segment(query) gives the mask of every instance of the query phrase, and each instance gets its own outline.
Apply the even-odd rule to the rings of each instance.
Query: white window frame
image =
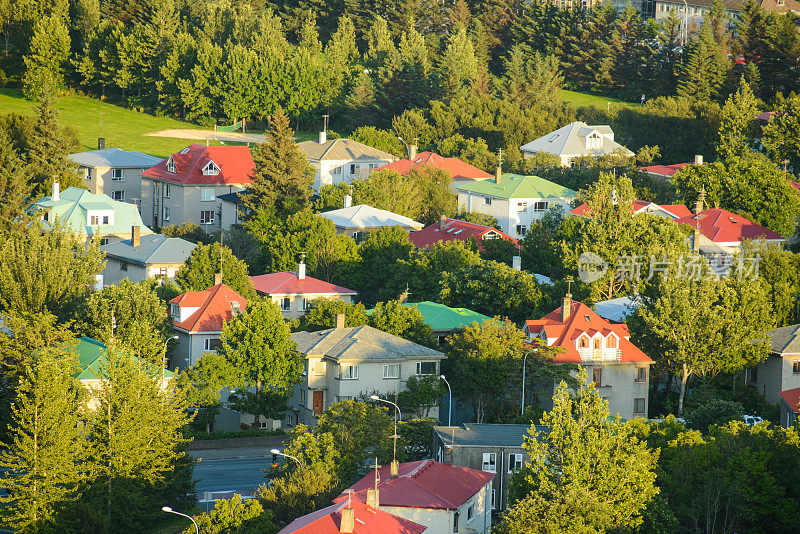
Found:
[[[534,212],[543,212],[548,210],[549,208],[549,203],[546,201],[536,201],[533,205]]]
[[[85,178],[84,176],[85,181],[91,181],[92,179],[92,169],[88,167],[85,170]]]
[[[436,362],[416,362],[416,375],[421,376],[427,376],[436,375]],[[422,364],[433,364],[434,366],[434,372],[430,373],[422,373]]]
[[[124,170],[120,168],[112,168],[111,171],[112,176],[111,177],[112,181],[124,181]]]
[[[527,225],[516,225],[515,231],[518,236],[523,236],[526,234],[527,230]]]
[[[216,192],[214,187],[201,187],[201,202],[210,202],[215,200]]]
[[[168,206],[164,206],[164,211],[163,220],[165,221],[169,221],[170,219],[170,207]]]
[[[315,360],[312,367],[313,376],[324,376],[326,373],[326,362],[323,360]]]
[[[212,351],[212,350],[216,351],[217,349],[212,348],[212,343],[213,341],[217,341],[221,342],[220,338],[208,338],[204,340],[204,350],[207,351]]]
[[[497,473],[497,454],[492,452],[487,453],[483,453],[482,458],[482,471],[486,472]]]
[[[201,210],[200,215],[200,225],[214,225],[214,220],[215,210]],[[209,218],[207,214],[211,214]]]
[[[291,309],[291,298],[289,297],[282,297],[280,303],[282,312],[283,311],[290,311]]]
[[[211,159],[203,169],[203,175],[208,176],[215,176],[219,174],[220,170],[218,166]]]
[[[125,201],[125,191],[123,190],[115,190],[112,193],[111,199],[116,201],[123,202]]]
[[[513,473],[517,470],[521,469],[524,464],[524,459],[523,454],[519,453],[510,453],[509,456],[508,469],[508,473]]]
[[[341,175],[342,173],[342,166],[340,165],[332,168],[330,174],[335,175]]]
[[[358,380],[358,365],[339,364],[339,378],[342,380]],[[347,369],[347,373],[343,372]]]
[[[467,509],[467,523],[469,523],[476,518],[474,507],[475,507],[474,503],[470,503]]]
[[[517,211],[520,212],[527,212],[528,208],[528,202],[519,202],[517,205]]]
[[[180,306],[176,303],[171,303],[170,306],[170,311],[171,315],[175,318],[179,318],[180,316]]]
[[[399,379],[400,377],[401,368],[400,364],[385,364],[383,370],[383,379]]]
[[[311,303],[311,299],[304,297],[301,300],[301,311],[307,311],[310,309]]]
[[[174,160],[172,156],[171,155],[167,162],[166,167],[167,172],[174,173],[176,173],[176,168]]]
[[[352,176],[356,176],[360,169],[358,164],[352,163],[350,165],[350,173]]]
[[[171,184],[165,183],[164,186],[164,198],[171,198]]]
[[[487,205],[492,205],[492,198],[490,197],[484,197],[484,204]]]

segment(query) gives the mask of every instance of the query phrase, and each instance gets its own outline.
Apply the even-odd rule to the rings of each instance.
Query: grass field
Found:
[[[607,97],[572,91],[566,90],[562,90],[562,100],[571,103],[576,107],[587,106],[592,106],[600,108],[606,108],[607,103],[618,104],[629,106],[634,105],[612,97]]]

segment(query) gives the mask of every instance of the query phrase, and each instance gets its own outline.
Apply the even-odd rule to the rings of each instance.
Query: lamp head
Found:
[[[280,451],[278,449],[274,448],[269,451],[273,454],[280,454]]]
[[[447,379],[444,377],[446,376],[442,374],[441,376],[440,374],[440,378],[443,379]]]
[[[375,400],[381,400],[379,396],[375,395],[372,395],[371,394],[370,399]]]
[[[163,506],[162,509],[162,511],[167,512],[169,513],[173,511],[173,509],[171,507],[167,506]]]
[[[174,340],[178,340],[179,338],[179,336],[177,335],[175,335],[170,338],[170,339]]]

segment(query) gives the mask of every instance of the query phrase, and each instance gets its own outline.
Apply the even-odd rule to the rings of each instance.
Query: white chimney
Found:
[[[301,261],[297,266],[297,275],[298,279],[302,280],[305,279],[306,273],[306,267],[305,263],[301,260]]]
[[[60,200],[60,183],[58,182],[54,182],[53,184],[51,200],[56,201]]]
[[[104,286],[104,275],[102,274],[96,274],[94,278],[95,278],[94,290],[97,291],[102,291]]]
[[[319,132],[319,144],[322,144],[326,143],[327,139],[327,135],[326,131],[323,131]]]
[[[694,161],[695,165],[702,165],[703,163],[703,156],[701,155],[695,155],[695,159]]]
[[[518,271],[521,271],[521,256],[513,256],[512,259],[512,268]]]
[[[343,206],[344,208],[348,208],[352,206],[352,196],[348,194],[344,196]]]

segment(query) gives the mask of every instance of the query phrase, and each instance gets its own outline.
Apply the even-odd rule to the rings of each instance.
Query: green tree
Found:
[[[219,411],[221,397],[220,393],[223,388],[229,386],[232,382],[231,377],[234,373],[225,357],[215,351],[203,354],[196,364],[187,368],[176,377],[176,386],[182,391],[186,398],[189,410],[194,412],[192,423],[196,428],[202,428],[209,435],[215,418]]]
[[[222,270],[222,282],[236,291],[249,301],[257,297],[249,277],[247,265],[234,256],[229,248],[215,242],[209,245],[198,245],[184,264],[176,273],[175,280],[183,291],[203,291],[211,287],[214,282],[214,275]],[[222,251],[222,261],[220,261],[220,251]]]
[[[775,108],[775,114],[763,129],[762,142],[773,160],[779,163],[788,160],[794,169],[800,169],[800,94],[778,102]]]
[[[477,80],[479,73],[479,63],[475,55],[473,45],[466,32],[466,28],[460,27],[451,35],[441,56],[438,68],[438,74],[443,93],[448,96],[455,95],[468,88]]]
[[[408,260],[403,260],[399,263],[396,274],[386,285],[387,292],[391,291],[395,297],[401,294],[407,287],[413,301],[437,301],[441,290],[440,283],[444,272],[453,272],[480,263],[481,259],[478,253],[467,246],[463,241],[441,241],[433,244],[430,249],[415,249]]]
[[[361,326],[367,324],[367,317],[363,304],[347,302],[340,299],[317,298],[310,301],[310,307],[300,319],[298,329],[306,331],[316,331],[335,327],[336,315],[341,314],[345,314],[345,327],[352,327]]]
[[[289,327],[284,321],[278,305],[270,300],[260,300],[251,303],[247,310],[225,324],[221,335],[222,347],[219,352],[226,358],[233,373],[234,384],[249,388],[254,388],[255,401],[250,404],[256,408],[255,417],[255,426],[259,427],[261,412],[264,406],[261,396],[270,396],[271,392],[286,391],[299,380],[303,365],[302,360],[291,337]]]
[[[369,325],[383,331],[429,347],[437,346],[431,327],[425,321],[421,313],[414,306],[404,306],[397,300],[391,300],[386,302],[379,302],[368,316],[367,321]]]
[[[29,53],[24,57],[24,61],[26,69],[23,78],[23,91],[29,99],[40,99],[45,96],[58,91],[65,85],[64,72],[70,50],[70,40],[68,28],[63,18],[57,15],[51,15],[39,19],[34,26],[31,40]]]
[[[264,509],[260,501],[256,499],[242,500],[241,495],[236,494],[229,499],[220,499],[216,500],[214,509],[207,513],[194,518],[200,529],[200,534],[235,534],[268,533],[277,532],[277,528],[272,522],[272,513]],[[193,534],[195,530],[194,525],[184,530],[185,534]]]
[[[717,145],[717,152],[719,157],[724,160],[738,156],[743,156],[752,150],[753,143],[756,133],[755,129],[756,117],[759,112],[758,103],[752,91],[746,81],[742,77],[739,87],[735,93],[729,97],[722,109],[720,119],[719,137]]]
[[[77,173],[77,165],[69,158],[69,154],[78,148],[74,135],[69,129],[63,127],[58,124],[58,113],[53,107],[51,97],[45,96],[36,109],[36,121],[29,144],[28,150],[24,153],[28,164],[27,169],[29,177],[29,181],[33,186],[33,198],[40,198],[51,193],[53,182],[59,182],[62,191],[72,186],[83,188],[84,186]]]
[[[695,409],[687,416],[686,420],[689,427],[706,435],[711,425],[717,425],[721,426],[735,420],[740,420],[744,413],[744,409],[741,403],[719,399],[712,399],[711,401]]]
[[[350,139],[389,153],[401,158],[407,157],[406,149],[403,144],[391,131],[383,130],[370,126],[361,126],[355,129]]]
[[[26,211],[32,191],[32,186],[27,179],[27,173],[23,162],[12,145],[5,131],[0,131],[0,232],[7,232],[18,224],[26,222],[27,216]]]
[[[522,106],[540,106],[544,105],[555,106],[561,102],[560,93],[564,78],[561,73],[558,58],[553,55],[543,55],[536,51],[531,58],[522,45],[518,44],[512,47],[505,61],[505,73],[500,82],[500,90],[504,98],[519,102]]]
[[[11,489],[12,493],[0,499],[5,506],[0,507],[0,524],[24,533],[55,532],[69,524],[64,515],[81,495],[81,487],[85,476],[83,463],[86,456],[86,443],[81,434],[79,421],[85,399],[85,391],[73,376],[77,362],[69,344],[61,344],[40,348],[22,373],[13,408],[13,416],[9,431],[9,437],[2,446],[3,451],[0,455],[0,486]]]
[[[420,208],[424,202],[423,193],[417,180],[410,176],[403,176],[393,170],[377,170],[362,178],[354,179],[352,183],[353,198],[354,204],[365,204],[415,219],[420,216]]]
[[[378,300],[397,297],[397,294],[393,294],[386,288],[388,280],[394,280],[398,262],[409,259],[414,246],[409,241],[408,233],[399,227],[384,227],[370,232],[366,240],[359,245],[359,253],[362,259],[361,264],[350,274],[351,278],[346,285],[357,290],[361,301],[367,305],[374,305]]]
[[[571,396],[568,385],[562,382],[555,392],[553,409],[542,416],[542,424],[548,429],[539,433],[534,425],[525,439],[524,447],[530,455],[530,461],[514,478],[511,494],[515,503],[505,515],[499,531],[505,534],[528,532],[549,533],[567,532],[602,533],[612,529],[634,529],[642,523],[642,512],[659,491],[655,485],[658,451],[652,451],[638,438],[630,424],[609,418],[608,403],[602,399],[592,383],[587,381],[585,370],[580,372],[579,379],[582,383],[575,396]]]
[[[243,203],[252,213],[265,209],[271,210],[280,217],[285,217],[303,209],[308,203],[312,190],[314,171],[304,154],[298,149],[293,140],[294,133],[289,124],[289,119],[280,107],[269,119],[269,127],[265,132],[265,142],[258,145],[252,150],[255,167],[252,184],[243,197]]]
[[[700,31],[699,38],[690,45],[685,62],[680,71],[677,90],[679,96],[695,101],[710,101],[718,98],[726,76],[730,68],[730,62],[722,48],[714,39],[713,31],[710,25],[703,25]]]
[[[433,407],[438,406],[441,395],[446,392],[443,384],[439,376],[433,375],[428,375],[424,376],[410,376],[406,384],[406,389],[399,393],[397,397],[397,404],[401,408],[403,413],[415,414],[425,420],[429,419],[430,412]]]

